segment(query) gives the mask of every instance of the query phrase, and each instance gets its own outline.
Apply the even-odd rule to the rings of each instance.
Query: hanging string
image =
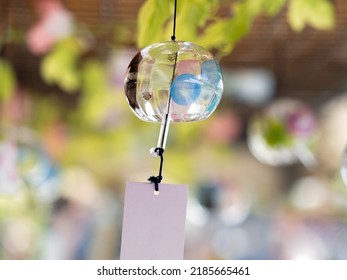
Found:
[[[164,150],[165,149],[157,147],[154,152],[161,158],[160,162],[159,175],[157,176],[152,176],[148,178],[148,182],[149,181],[153,183],[154,183],[155,187],[155,192],[159,192],[159,185],[161,182],[162,178],[162,174],[163,160],[164,160],[163,157]]]
[[[147,180],[155,184],[155,191],[158,195],[159,191],[159,184],[161,183],[162,179],[162,172],[164,157],[163,159],[164,148],[169,125],[169,113],[171,101],[171,91],[170,91],[168,100],[167,109],[164,120],[161,127],[160,136],[158,143],[159,147],[155,148],[153,152],[152,153],[153,156],[159,156],[160,158],[159,176],[150,176]],[[176,36],[175,37],[176,27],[177,5],[177,0],[175,0],[174,3],[174,12],[173,31],[173,35],[171,36],[171,40],[175,42]],[[173,66],[173,71],[171,81],[171,85],[172,83],[175,75],[177,62],[177,58],[178,54],[176,53],[175,53],[175,58]]]
[[[176,36],[176,23],[177,7],[177,0],[175,0],[174,3],[174,11],[173,26],[173,35],[171,36],[171,40],[174,41],[175,41],[176,37],[175,34]]]

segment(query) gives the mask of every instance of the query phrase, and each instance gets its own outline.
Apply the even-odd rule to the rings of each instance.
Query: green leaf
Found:
[[[138,17],[138,46],[143,47],[161,41],[169,41],[173,32],[173,18],[174,0],[147,0],[141,8]],[[203,27],[206,23],[217,11],[219,0],[187,0],[178,2],[177,11],[176,34],[176,38],[179,40],[194,41],[198,34],[198,28]]]
[[[64,72],[63,72],[59,80],[59,85],[62,89],[68,93],[73,93],[77,91],[79,89],[80,85],[80,77],[78,71],[75,69],[70,69]]]
[[[94,60],[89,60],[84,64],[81,72],[82,80],[82,98],[80,102],[80,113],[83,120],[90,125],[97,126],[105,119],[112,108],[114,111],[115,103],[116,99],[108,85],[107,80],[107,75],[106,71],[105,66],[102,62],[92,59]]]
[[[307,24],[317,29],[324,30],[329,30],[333,28],[335,24],[335,20],[334,9],[333,5],[330,1],[326,0],[291,0],[289,4],[288,11],[288,21],[290,25],[294,31],[302,31]]]
[[[208,49],[214,49],[220,52],[224,55],[228,54],[237,43],[248,34],[252,26],[253,22],[258,16],[263,15],[274,16],[279,13],[288,2],[288,20],[293,29],[300,32],[306,25],[310,25],[315,28],[325,30],[333,28],[335,21],[334,12],[334,8],[330,0],[244,0],[232,1],[230,7],[224,6],[227,1],[217,0],[187,0],[178,2],[177,13],[176,36],[177,40],[192,41],[197,43]],[[173,19],[172,13],[173,7],[173,0],[164,1],[160,0],[147,0],[141,8],[138,19],[139,34],[138,39],[138,46],[141,47],[157,42],[169,40],[172,33]],[[222,17],[218,15],[217,11],[222,8],[229,9],[230,17]]]
[[[217,20],[208,26],[205,30],[202,35],[201,35],[196,39],[196,43],[199,44],[207,49],[211,49],[214,48],[218,49],[222,49],[227,52],[231,50],[232,45],[231,41],[229,37],[226,33],[228,29],[230,34],[231,32],[230,21],[226,20]]]
[[[17,81],[16,82],[16,77],[13,69],[11,65],[6,60],[2,59],[0,59],[0,99],[1,101],[5,101],[9,99],[13,94],[15,90]]]
[[[49,84],[53,84],[56,80],[56,78],[59,74],[62,68],[59,62],[53,54],[49,54],[45,56],[41,62],[40,69],[40,73],[42,78],[45,82]]]
[[[274,147],[290,145],[292,141],[292,139],[290,135],[287,131],[284,123],[279,121],[275,119],[271,119],[267,121],[268,122],[262,124],[263,134],[264,137],[266,142],[269,146]]]
[[[161,41],[162,31],[163,33],[163,27],[169,16],[173,5],[173,1],[153,0],[147,0],[141,7],[138,16],[138,35],[137,42],[139,47],[141,48],[159,41]]]
[[[237,9],[237,14],[239,15],[241,14],[249,16],[254,19],[256,17],[264,13],[270,16],[273,16],[278,13],[288,0],[245,0],[241,2],[237,2],[234,6],[234,10]]]
[[[51,52],[45,56],[41,62],[40,69],[41,77],[46,83],[51,85],[56,84],[65,91],[69,93],[75,92],[79,89],[80,85],[80,76],[77,70],[77,65],[78,59],[84,48],[77,42],[76,38],[69,38],[61,41],[57,43]]]
[[[104,88],[105,88],[106,82],[106,78],[105,68],[103,64],[99,61],[95,60],[88,60],[83,66],[82,71],[83,93],[88,95],[92,95],[98,92]]]
[[[189,41],[195,41],[198,34],[198,28],[201,28],[205,26],[208,19],[212,17],[216,12],[216,1],[196,0],[191,0],[189,1],[182,1],[182,4],[178,8],[177,15],[176,32],[176,36],[178,40]],[[173,29],[173,21],[171,20],[167,25],[167,29],[166,36],[170,37],[172,33]]]
[[[279,13],[284,6],[286,4],[287,0],[263,0],[263,9],[267,15],[272,16],[274,16]]]
[[[236,16],[232,18],[226,28],[226,36],[228,36],[229,40],[234,44],[241,40],[249,31],[251,27],[253,21],[253,17],[249,15],[240,13]]]

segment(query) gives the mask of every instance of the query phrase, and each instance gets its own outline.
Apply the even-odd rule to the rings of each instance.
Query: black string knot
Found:
[[[151,176],[148,178],[148,182],[149,180],[152,184],[153,182],[155,186],[155,191],[158,192],[159,190],[159,184],[161,183],[162,177],[163,176]]]
[[[161,159],[160,163],[159,174],[158,176],[150,176],[148,179],[150,182],[155,184],[155,191],[158,192],[159,190],[159,184],[161,183],[162,179],[162,173],[163,161],[163,157],[164,149],[162,148],[157,147],[154,151]]]

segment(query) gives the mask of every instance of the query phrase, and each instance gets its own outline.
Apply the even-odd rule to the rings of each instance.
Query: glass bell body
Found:
[[[198,121],[206,119],[215,110],[221,99],[223,91],[223,81],[220,66],[211,53],[200,46],[190,42],[172,41],[167,41],[154,44],[143,49],[133,58],[128,67],[125,79],[125,92],[128,103],[135,114],[143,121],[158,122],[162,122],[168,112],[170,122],[183,122]]]

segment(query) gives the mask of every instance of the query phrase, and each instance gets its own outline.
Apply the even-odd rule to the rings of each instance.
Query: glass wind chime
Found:
[[[223,91],[223,82],[220,67],[218,63],[211,53],[202,47],[191,42],[177,41],[175,36],[177,0],[175,0],[175,5],[173,34],[170,41],[161,42],[153,44],[143,49],[135,55],[129,65],[125,81],[125,92],[127,100],[133,112],[143,121],[156,122],[161,122],[161,127],[157,147],[150,150],[153,157],[161,156],[161,161],[159,175],[150,177],[149,180],[155,184],[156,191],[158,191],[158,185],[162,179],[162,169],[163,155],[165,148],[170,122],[187,122],[204,120],[209,117],[216,108],[221,99]]]

